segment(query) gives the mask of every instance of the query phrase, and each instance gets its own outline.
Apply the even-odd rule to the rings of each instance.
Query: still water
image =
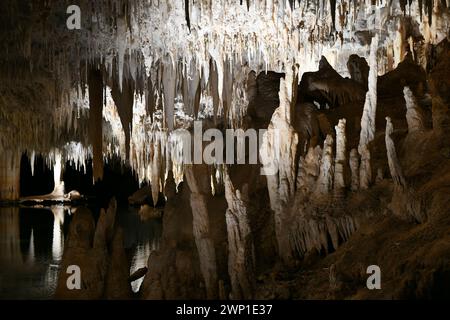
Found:
[[[56,287],[59,268],[64,250],[64,240],[67,235],[72,215],[70,207],[53,206],[46,208],[38,208],[0,207],[0,299],[52,299]],[[150,253],[158,248],[161,234],[161,220],[141,221],[136,208],[117,208],[116,220],[124,231],[124,244],[131,263],[130,274],[136,270],[147,265],[147,261]],[[142,278],[132,283],[133,291],[138,291]],[[95,217],[99,216],[97,210],[91,209]]]

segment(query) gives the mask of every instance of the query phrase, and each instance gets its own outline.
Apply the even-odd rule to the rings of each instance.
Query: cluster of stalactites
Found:
[[[376,98],[376,73],[386,69],[387,62],[382,60],[375,64],[381,47],[399,40],[388,34],[405,10],[417,24],[426,42],[440,41],[448,29],[444,17],[449,13],[442,1],[413,2],[405,6],[389,1],[329,1],[246,1],[239,2],[201,0],[197,1],[81,1],[83,21],[80,32],[72,34],[71,43],[60,42],[64,47],[59,50],[57,44],[40,46],[41,53],[39,57],[58,79],[55,92],[48,98],[55,128],[46,125],[47,119],[6,112],[1,116],[18,127],[30,127],[30,131],[22,129],[19,135],[9,134],[3,137],[19,137],[21,149],[36,153],[48,153],[51,147],[81,144],[85,150],[91,150],[85,128],[89,108],[85,92],[88,70],[95,65],[102,69],[105,85],[103,117],[107,125],[104,131],[103,157],[118,155],[122,160],[128,159],[140,180],[153,182],[160,191],[169,167],[173,170],[177,182],[182,181],[183,167],[176,157],[182,149],[177,130],[188,129],[193,119],[211,118],[216,122],[223,120],[227,127],[237,128],[242,126],[249,98],[246,94],[246,84],[251,70],[258,72],[262,70],[286,71],[293,65],[299,65],[300,74],[317,68],[319,56],[324,55],[339,72],[351,51],[367,57],[369,52],[367,45],[353,41],[357,31],[377,31],[380,41],[373,41],[370,53],[371,73],[366,103],[372,114]],[[120,93],[124,93],[126,83],[133,83],[134,106],[131,127],[124,127],[109,96],[106,83],[117,82]],[[365,163],[370,163],[370,156],[364,147],[370,142],[373,129],[370,124],[365,128],[359,150]],[[39,42],[31,36],[27,40],[27,58],[33,58],[33,43]],[[355,188],[366,184],[367,177],[363,174],[358,179],[352,175]],[[52,38],[58,39],[69,31],[61,29]],[[78,154],[67,157],[80,163]],[[426,11],[428,14],[420,18],[414,13]],[[34,139],[43,136],[44,146]],[[130,136],[129,148],[125,137],[129,132]],[[44,43],[51,41],[51,37],[45,37]],[[28,126],[21,119],[30,119]],[[3,146],[9,139],[0,140]],[[55,55],[50,50],[59,51]]]

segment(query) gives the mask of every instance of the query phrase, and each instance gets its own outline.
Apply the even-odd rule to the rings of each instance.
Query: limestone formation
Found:
[[[378,66],[377,60],[378,40],[378,35],[375,35],[372,39],[369,61],[370,68],[368,80],[368,89],[366,96],[363,113],[361,120],[361,127],[360,138],[358,147],[358,151],[361,157],[360,174],[360,185],[362,189],[367,189],[372,181],[371,165],[370,160],[370,150],[368,144],[374,139],[376,127],[375,127],[377,103],[377,88]]]
[[[225,173],[225,197],[228,204],[228,208],[226,212],[226,219],[228,234],[228,266],[232,289],[231,294],[231,299],[252,299],[254,295],[255,283],[255,273],[254,266],[255,262],[254,247],[248,212],[248,185],[244,185],[242,190],[236,190],[229,176],[227,170]]]
[[[449,132],[450,45],[449,40],[450,1],[402,1],[168,0],[78,0],[72,7],[81,11],[80,28],[71,29],[68,1],[1,0],[0,4],[1,38],[0,73],[0,298],[4,298],[4,283],[33,279],[37,274],[46,287],[16,291],[20,294],[55,289],[55,299],[327,299],[445,298],[448,294],[448,253],[450,157]],[[367,290],[361,284],[368,276],[366,267],[375,264],[382,268],[382,290]],[[72,291],[67,285],[69,265],[81,267],[81,289]],[[82,204],[98,208],[113,194],[119,197],[94,214]],[[225,151],[220,149],[221,136],[238,143]],[[229,130],[247,130],[245,141],[229,134]],[[32,213],[29,207],[52,210],[50,216]],[[119,212],[126,198],[132,207]],[[14,276],[3,276],[3,270],[14,270]],[[125,232],[138,223],[141,229]],[[214,156],[204,157],[214,149]]]
[[[94,68],[89,71],[89,76],[88,80],[89,84],[89,136],[93,149],[93,178],[95,182],[103,178],[103,132],[102,128],[103,124],[102,120],[103,98],[103,81],[101,71]]]
[[[320,169],[320,164],[322,153],[322,148],[319,146],[314,147],[316,148],[310,147],[305,157],[300,157],[296,186],[298,191],[299,190],[305,194],[308,194],[312,192],[315,186],[316,181],[319,175]]]
[[[346,185],[345,180],[347,164],[346,147],[347,143],[346,138],[346,134],[345,130],[346,124],[346,119],[341,119],[338,124],[335,128],[336,132],[336,152],[334,172],[334,190],[340,193],[345,189]]]
[[[131,298],[131,287],[128,282],[129,272],[129,264],[124,249],[122,231],[115,226],[115,218],[117,205],[115,199],[112,199],[107,210],[101,210],[101,214],[96,226],[90,210],[82,207],[78,208],[70,227],[63,256],[55,295],[55,299],[126,299]],[[66,285],[71,273],[66,272],[71,265],[79,266],[82,273],[82,285],[80,290],[72,290]]]
[[[293,73],[288,73],[285,79],[281,79],[279,96],[280,100],[280,105],[275,111],[272,117],[268,130],[264,135],[262,145],[260,149],[261,160],[264,167],[262,172],[267,178],[267,183],[270,199],[270,204],[275,216],[275,227],[278,244],[279,254],[287,264],[291,259],[290,250],[288,240],[284,229],[285,225],[285,210],[287,205],[295,190],[296,173],[295,159],[298,140],[298,136],[291,124],[292,110],[294,102],[293,100],[292,89],[294,78]]]
[[[211,233],[210,219],[207,202],[208,197],[211,193],[209,185],[208,172],[206,165],[188,165],[185,169],[187,182],[191,190],[190,202],[193,215],[193,231],[199,256],[201,269],[204,279],[208,298],[213,299],[218,297],[218,279],[216,261],[216,253]]]
[[[411,133],[419,131],[423,131],[425,129],[423,116],[418,105],[413,93],[410,88],[404,87],[403,91],[405,99],[407,111],[406,114],[406,118],[408,125],[408,132]]]
[[[155,208],[146,204],[145,204],[141,206],[139,210],[139,214],[141,218],[143,221],[151,219],[157,219],[161,218],[162,214],[162,209],[158,208]]]
[[[367,144],[366,144],[361,147],[358,151],[361,157],[360,160],[360,164],[359,169],[360,167],[359,176],[359,182],[360,188],[364,190],[369,188],[370,185],[372,181],[371,154],[369,148]]]
[[[331,191],[333,187],[334,167],[333,144],[333,139],[331,135],[328,135],[324,142],[323,152],[321,157],[320,164],[320,169],[318,178],[316,184],[315,194],[319,196],[327,195]]]
[[[349,164],[351,171],[351,189],[352,191],[356,191],[358,190],[360,185],[359,174],[360,173],[359,168],[360,162],[359,164],[359,159],[358,152],[356,149],[352,149],[350,153],[350,157]]]
[[[396,186],[402,189],[406,189],[407,185],[398,159],[397,154],[395,147],[394,141],[393,141],[391,136],[394,130],[392,122],[390,117],[386,117],[386,127],[385,138],[387,154],[388,161],[390,173],[393,180]]]

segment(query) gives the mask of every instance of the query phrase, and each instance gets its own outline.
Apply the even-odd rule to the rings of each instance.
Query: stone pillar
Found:
[[[218,295],[218,281],[216,255],[213,238],[211,233],[210,220],[207,205],[207,200],[211,192],[209,184],[210,180],[210,176],[206,165],[187,165],[185,168],[186,179],[191,191],[190,201],[193,218],[193,232],[199,256],[201,272],[204,278],[208,299],[217,299]]]
[[[388,161],[390,172],[396,186],[401,188],[406,189],[406,181],[403,175],[401,167],[397,155],[394,142],[392,139],[391,135],[393,132],[393,125],[390,117],[386,117],[386,126],[385,139],[387,154]]]
[[[334,189],[338,194],[342,192],[345,188],[345,170],[347,167],[346,160],[347,162],[346,155],[346,146],[347,142],[346,135],[346,119],[341,119],[338,124],[335,128],[336,132],[336,153],[334,175]]]
[[[376,34],[372,40],[369,61],[370,68],[368,80],[368,89],[366,96],[361,123],[360,141],[359,142],[358,151],[361,157],[360,174],[360,187],[363,189],[367,189],[370,185],[372,181],[371,157],[370,153],[369,144],[374,138],[376,129],[375,124],[376,120],[377,98],[377,79],[378,65],[377,60],[378,38]]]
[[[254,273],[255,258],[254,253],[254,246],[248,214],[248,186],[246,183],[241,190],[236,190],[226,170],[224,177],[225,187],[225,196],[228,204],[228,208],[226,212],[226,217],[228,240],[228,270],[230,277],[232,289],[231,295],[231,299],[252,299],[253,297],[255,284]]]
[[[102,115],[103,105],[103,83],[102,74],[100,70],[94,68],[90,70],[88,77],[90,110],[89,113],[89,139],[93,149],[93,178],[95,182],[103,178],[103,134],[102,129],[103,119]]]
[[[293,72],[287,72],[286,79],[281,79],[279,92],[280,104],[273,114],[267,132],[264,133],[261,147],[260,148],[260,156],[263,166],[261,174],[266,175],[271,208],[274,212],[275,228],[279,254],[284,263],[289,264],[292,260],[292,252],[289,240],[288,230],[289,226],[287,217],[288,205],[295,193],[296,175],[296,156],[298,141],[298,136],[291,124],[293,115],[293,106],[295,103],[295,98],[297,82]]]

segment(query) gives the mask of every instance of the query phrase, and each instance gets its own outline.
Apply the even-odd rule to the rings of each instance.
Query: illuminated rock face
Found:
[[[378,40],[379,42],[378,35],[375,35],[372,39],[369,61],[370,68],[368,82],[368,89],[364,106],[363,114],[361,120],[361,130],[358,151],[361,157],[360,176],[360,187],[363,189],[367,189],[372,181],[372,171],[369,144],[374,139],[376,128],[377,92],[378,64],[377,60]]]
[[[212,234],[212,227],[210,223],[210,214],[208,210],[207,200],[211,192],[209,181],[208,168],[204,165],[191,165],[186,167],[186,179],[190,189],[191,189],[190,202],[193,218],[193,232],[199,256],[201,272],[204,278],[206,289],[208,299],[218,298],[219,287],[216,260],[216,251],[214,245]]]
[[[263,166],[264,164],[263,172],[267,177],[267,183],[270,199],[270,204],[275,216],[275,228],[278,244],[279,255],[287,262],[291,260],[287,234],[284,229],[286,225],[286,208],[291,198],[294,194],[296,178],[295,173],[296,168],[295,162],[298,140],[298,136],[291,124],[292,112],[296,91],[291,90],[295,83],[292,73],[288,73],[286,79],[281,79],[280,84],[280,105],[275,111],[273,115],[267,132],[264,134],[262,146],[260,150]]]
[[[231,127],[241,127],[247,108],[246,86],[251,84],[248,73],[269,70],[283,72],[298,64],[299,78],[306,72],[316,70],[322,55],[341,76],[349,76],[363,87],[367,86],[367,65],[361,60],[372,52],[369,92],[366,102],[370,111],[363,117],[362,144],[372,140],[376,93],[375,74],[392,70],[404,57],[407,47],[411,47],[426,66],[428,48],[446,38],[448,10],[438,3],[415,1],[402,7],[397,1],[373,4],[369,1],[356,1],[352,4],[319,0],[303,2],[267,1],[258,0],[231,4],[223,0],[186,2],[171,0],[162,2],[136,1],[128,4],[126,10],[110,1],[92,2],[85,0],[79,3],[82,15],[81,29],[77,31],[76,41],[72,38],[73,31],[55,27],[54,22],[44,19],[43,24],[51,31],[43,33],[23,32],[29,36],[20,37],[14,33],[8,34],[8,49],[3,58],[9,67],[4,70],[9,78],[2,93],[2,118],[14,128],[0,138],[2,149],[20,148],[19,153],[26,150],[46,155],[54,146],[62,150],[64,159],[83,162],[86,157],[93,156],[94,180],[102,178],[102,160],[119,151],[124,164],[129,159],[140,180],[153,183],[154,199],[161,188],[171,158],[169,149],[154,150],[155,136],[146,134],[151,122],[159,135],[168,135],[182,123],[210,112],[215,123],[224,123]],[[103,120],[112,120],[109,115],[102,115],[100,101],[108,100],[100,94],[107,85],[112,89],[112,96],[117,108],[125,141],[100,141],[111,135]],[[329,80],[312,83],[341,104],[353,100],[361,94],[346,80]],[[26,31],[34,27],[6,0],[2,5],[9,8],[4,19]],[[66,10],[63,4],[52,4],[51,8],[37,4],[29,14],[41,17],[57,16]],[[21,79],[34,79],[19,94],[8,87]],[[80,143],[84,151],[84,160],[74,148],[64,148],[69,143]],[[48,69],[55,72],[47,76],[31,77],[31,71],[25,65],[33,66],[33,75]],[[375,29],[379,40],[368,47],[368,37]],[[367,171],[363,174],[362,187],[371,180]],[[30,127],[31,132],[17,132],[16,128]],[[8,63],[20,58],[29,64]],[[44,124],[50,117],[54,120],[51,126]],[[376,60],[377,70],[372,70]]]
[[[404,93],[407,110],[406,117],[408,125],[408,132],[411,133],[417,131],[422,131],[425,129],[423,116],[417,104],[416,98],[414,96],[410,88],[406,87],[404,89]]]
[[[335,128],[336,132],[336,152],[334,174],[334,189],[338,194],[341,193],[346,186],[345,180],[347,165],[347,153],[346,146],[347,142],[345,133],[346,123],[346,119],[341,119],[338,124]]]
[[[129,198],[130,203],[141,204],[141,216],[149,218],[162,217],[167,230],[164,249],[151,257],[142,293],[145,298],[189,298],[190,288],[196,297],[241,299],[256,297],[257,261],[268,252],[288,266],[312,253],[325,254],[337,249],[359,228],[359,222],[383,211],[404,211],[418,222],[426,221],[420,202],[413,199],[414,189],[406,184],[410,176],[424,176],[431,163],[404,157],[415,138],[430,149],[437,163],[446,157],[447,145],[437,143],[436,136],[445,137],[448,128],[447,85],[444,79],[447,59],[434,60],[446,49],[436,45],[448,37],[449,9],[442,1],[273,1],[267,0],[125,1],[80,1],[83,28],[76,33],[56,26],[51,17],[59,17],[66,8],[60,3],[47,6],[37,2],[29,13],[22,12],[12,0],[4,0],[0,6],[0,17],[22,32],[0,33],[8,48],[0,57],[0,200],[19,200],[20,156],[25,151],[31,156],[33,173],[35,155],[42,155],[55,170],[53,193],[33,199],[78,197],[77,193],[66,195],[61,175],[67,160],[86,172],[87,159],[92,159],[94,183],[102,179],[104,162],[116,156],[133,171],[140,182],[149,186]],[[83,210],[75,220],[67,242],[68,256],[98,272],[87,278],[93,292],[81,293],[82,297],[129,297],[121,231],[114,232],[115,214],[103,211],[95,228],[89,212]],[[221,164],[191,164],[185,161],[185,152],[202,159],[205,145],[195,150],[188,139],[195,130],[194,120],[201,120],[204,126],[222,132],[229,128],[262,128],[267,130],[261,137],[259,153],[264,170],[258,179],[235,183]],[[434,70],[435,75],[412,87],[410,73],[404,73],[406,55],[413,65]],[[261,75],[276,78],[275,99],[264,82],[258,82]],[[391,200],[391,206],[386,206],[378,199],[380,188]],[[432,121],[420,110],[432,102]],[[267,210],[264,226],[255,210],[262,207]],[[399,94],[382,80],[402,87],[401,100],[396,100]],[[73,295],[64,290],[62,279],[57,292],[62,297]],[[395,148],[393,124],[399,132],[400,142]],[[26,20],[42,19],[42,29]],[[436,186],[424,185],[419,197]],[[155,208],[165,197],[167,201],[165,209]],[[185,182],[183,199],[177,191]],[[213,206],[218,198],[226,207]],[[433,121],[433,132],[427,132],[427,125]],[[407,138],[400,137],[406,126],[408,130]],[[176,228],[178,221],[187,222],[182,228]],[[60,234],[60,226],[55,219],[55,230]],[[187,210],[179,210],[178,199]],[[277,247],[268,251],[270,241]],[[376,186],[372,175],[378,172]],[[55,257],[60,254],[55,244]]]
[[[244,185],[242,190],[236,190],[227,172],[225,173],[225,197],[228,204],[228,208],[226,214],[226,218],[228,237],[228,245],[229,249],[228,266],[232,286],[231,299],[251,299],[254,297],[255,277],[255,271],[254,267],[255,261],[253,240],[250,227],[250,222],[248,212],[248,185]]]

